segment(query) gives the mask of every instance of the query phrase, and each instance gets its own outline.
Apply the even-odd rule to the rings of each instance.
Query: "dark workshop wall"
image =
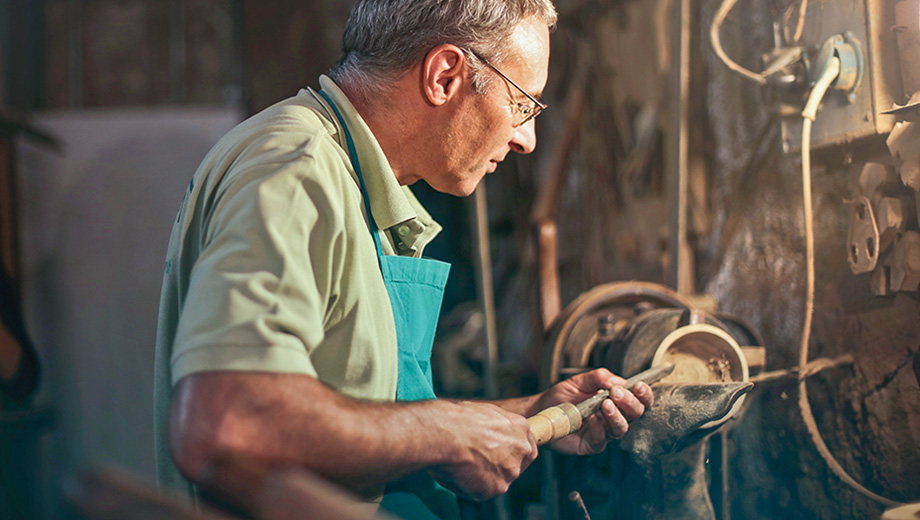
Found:
[[[847,262],[847,232],[851,211],[847,202],[860,194],[860,173],[867,158],[891,159],[884,145],[869,152],[849,154],[831,149],[813,173],[815,210],[816,290],[811,357],[834,357],[849,353],[855,357],[855,364],[830,370],[808,379],[809,397],[820,429],[830,449],[849,473],[871,490],[895,500],[916,501],[920,496],[920,388],[912,364],[920,348],[920,307],[916,290],[879,298],[872,293],[868,274],[853,275]],[[711,165],[712,209],[715,225],[709,243],[699,249],[701,286],[718,298],[724,310],[742,317],[762,332],[768,348],[768,370],[795,365],[803,320],[805,281],[800,161],[797,154],[783,154],[778,123],[767,96],[760,88],[729,73],[702,42],[700,48],[705,84],[697,91],[704,100],[713,157]],[[740,519],[768,514],[777,518],[878,518],[880,505],[858,494],[832,474],[808,438],[796,405],[797,392],[794,380],[763,385],[756,391],[750,410],[733,433],[732,511]],[[757,50],[771,47],[770,23],[784,7],[783,3],[742,3],[723,33],[725,45],[748,63],[757,63]],[[718,2],[705,2],[700,19],[710,20]],[[875,67],[898,65],[878,62]]]
[[[667,283],[668,201],[660,188],[661,170],[644,154],[632,155],[644,142],[653,157],[667,152],[642,137],[642,112],[657,114],[653,121],[668,143],[676,131],[668,112],[675,106],[667,92],[676,80],[668,64],[675,31],[663,30],[679,2],[662,0],[658,2],[558,3],[565,15],[554,38],[550,98],[553,110],[542,117],[542,147],[552,147],[560,126],[557,108],[571,88],[585,88],[590,102],[562,193],[559,258],[563,304],[597,283],[634,278]],[[774,100],[769,91],[733,74],[715,57],[709,42],[709,24],[721,1],[693,3],[690,104],[690,242],[694,250],[696,290],[715,296],[722,311],[738,316],[764,335],[768,371],[795,366],[804,316],[805,284],[801,165],[798,153],[784,154]],[[865,158],[892,163],[882,135],[845,154],[845,147],[827,149],[815,158],[814,183],[817,283],[810,358],[852,354],[856,362],[825,371],[808,379],[809,398],[820,429],[829,448],[848,472],[870,489],[901,502],[920,500],[920,390],[914,366],[920,354],[920,304],[915,290],[881,297],[872,293],[869,274],[853,275],[847,261],[847,233],[851,210],[847,201],[858,195]],[[748,409],[729,434],[731,514],[738,518],[879,518],[884,507],[854,492],[830,471],[809,439],[799,412],[795,379],[760,384],[748,400]],[[772,21],[799,2],[738,2],[722,31],[724,46],[736,60],[753,68],[773,45]],[[522,301],[503,301],[504,330],[519,332],[504,345],[533,339],[519,312]],[[528,244],[521,270],[513,275],[518,284],[533,284],[535,266],[527,261],[533,246],[525,239],[526,219],[519,220],[514,234]],[[578,58],[588,60],[591,72],[583,86],[571,83]],[[511,184],[521,179],[504,175],[493,182]],[[912,200],[914,194],[902,186],[898,189]]]

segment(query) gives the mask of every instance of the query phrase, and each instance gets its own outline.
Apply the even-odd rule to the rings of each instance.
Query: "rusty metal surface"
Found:
[[[800,44],[813,53],[830,37],[840,34],[851,33],[862,49],[867,67],[867,73],[851,101],[845,92],[831,91],[826,97],[813,128],[812,146],[816,149],[889,132],[894,122],[893,116],[881,114],[903,100],[896,36],[892,29],[896,25],[891,0],[818,0],[809,3]],[[783,144],[787,153],[800,151],[801,117],[792,117],[783,121]]]

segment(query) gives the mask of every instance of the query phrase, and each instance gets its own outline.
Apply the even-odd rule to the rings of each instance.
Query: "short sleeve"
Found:
[[[309,352],[323,341],[325,323],[339,274],[334,257],[342,239],[341,206],[309,172],[316,166],[315,158],[304,156],[293,160],[256,162],[245,165],[230,179],[223,179],[221,189],[213,191],[212,201],[200,201],[206,208],[199,255],[191,271],[187,296],[181,311],[171,360],[173,384],[188,374],[205,371],[228,370],[300,373],[317,376]]]

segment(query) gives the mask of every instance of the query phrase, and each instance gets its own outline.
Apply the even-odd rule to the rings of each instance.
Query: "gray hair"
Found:
[[[473,88],[478,92],[485,91],[485,83],[480,72],[484,66],[469,50],[474,50],[493,63],[500,63],[508,53],[507,39],[519,23],[532,16],[542,19],[551,30],[555,27],[557,15],[551,0],[356,0],[347,21],[343,39],[343,51],[336,66],[328,74],[337,82],[348,82],[360,95],[379,94],[388,85],[402,77],[433,48],[442,44],[454,44],[464,50],[473,70]]]

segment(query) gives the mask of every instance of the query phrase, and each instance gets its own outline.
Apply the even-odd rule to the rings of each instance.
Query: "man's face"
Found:
[[[463,98],[442,129],[434,135],[434,149],[425,179],[435,190],[460,196],[470,195],[483,177],[494,170],[509,152],[531,153],[536,145],[534,121],[530,120],[522,125],[517,125],[519,118],[518,103],[532,104],[526,96],[491,69],[485,66],[480,73],[495,76],[487,79],[488,86],[484,94],[476,93],[469,87],[464,91]],[[524,21],[516,28],[511,37],[509,59],[494,65],[523,89],[538,99],[546,84],[549,53],[549,30],[543,22],[534,17]]]

